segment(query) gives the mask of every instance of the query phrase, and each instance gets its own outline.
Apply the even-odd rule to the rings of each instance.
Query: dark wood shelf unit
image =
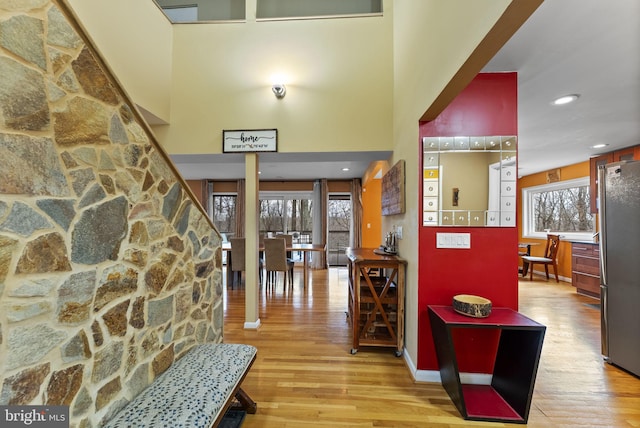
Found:
[[[576,287],[576,291],[581,294],[596,298],[600,298],[600,251],[599,244],[595,243],[581,242],[572,242],[572,285]]]
[[[392,347],[396,349],[396,356],[402,355],[404,344],[404,286],[406,261],[394,255],[374,254],[374,249],[362,248],[347,248],[346,253],[349,264],[349,293],[348,316],[352,329],[352,346],[351,353],[355,354],[362,346]]]
[[[473,318],[459,314],[450,306],[442,306],[428,305],[428,312],[443,386],[464,419],[469,420],[506,422],[526,424],[527,423],[540,356],[546,327],[509,308],[493,308],[489,318]],[[497,329],[501,332],[490,385],[461,384],[458,364],[453,341],[453,329],[474,329],[472,328]]]

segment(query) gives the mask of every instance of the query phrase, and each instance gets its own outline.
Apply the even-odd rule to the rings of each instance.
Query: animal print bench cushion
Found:
[[[177,361],[105,425],[107,428],[143,427],[156,428],[164,427],[181,428],[209,427],[216,418],[232,395],[235,388],[250,365],[257,351],[254,346],[239,344],[205,344],[196,346]]]

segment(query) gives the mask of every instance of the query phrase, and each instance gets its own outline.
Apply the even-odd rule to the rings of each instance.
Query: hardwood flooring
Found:
[[[514,424],[464,421],[439,383],[415,383],[403,358],[396,358],[391,348],[364,348],[354,355],[350,354],[351,345],[350,330],[345,313],[347,306],[347,268],[332,268],[326,271],[313,271],[308,289],[302,289],[302,272],[296,268],[293,289],[283,289],[282,281],[273,289],[261,289],[260,304],[261,327],[257,330],[244,330],[244,286],[225,290],[224,327],[225,342],[253,344],[259,349],[257,358],[242,387],[258,404],[258,412],[245,418],[242,428],[367,427],[506,427]],[[520,312],[547,326],[528,424],[533,427],[640,427],[640,379],[602,361],[600,353],[600,321],[597,300],[578,295],[571,285],[534,277],[534,281],[520,280]]]

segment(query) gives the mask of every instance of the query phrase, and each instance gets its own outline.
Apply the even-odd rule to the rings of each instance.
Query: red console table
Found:
[[[440,306],[428,305],[428,312],[443,386],[463,417],[468,420],[495,421],[518,423],[527,423],[534,385],[546,327],[513,310],[506,308],[493,308],[488,318],[473,318],[459,314],[450,306]],[[452,329],[471,329],[473,328],[496,329],[501,330],[492,378],[491,385],[474,385],[461,383],[452,336]]]

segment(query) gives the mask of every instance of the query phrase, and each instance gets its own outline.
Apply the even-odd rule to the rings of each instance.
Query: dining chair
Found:
[[[231,259],[230,268],[233,274],[232,286],[236,284],[236,277],[241,284],[242,274],[246,269],[245,256],[245,238],[241,237],[231,238],[228,240],[231,244]],[[259,260],[259,279],[261,285],[262,279],[263,264],[262,260]]]
[[[286,251],[286,256],[288,260],[288,262],[291,262],[291,265],[290,274],[293,279],[293,272],[295,264],[295,259],[294,261],[292,251]],[[285,240],[285,244],[286,248],[292,248],[293,244],[293,235],[291,234],[283,234],[282,236]],[[298,259],[302,259],[301,253],[298,253]]]
[[[518,246],[518,254],[520,257],[525,256],[530,256],[531,254],[531,244],[529,243],[519,243]],[[519,273],[523,275],[523,277],[527,275],[525,274],[527,273],[524,269],[524,263],[523,261],[523,266],[519,268]]]
[[[293,286],[293,270],[294,264],[292,260],[286,257],[286,244],[285,239],[280,237],[276,238],[267,238],[264,240],[265,260],[265,269],[267,273],[266,283],[272,283],[278,272],[283,272],[284,276],[284,284],[287,285],[287,278],[290,285]]]
[[[241,282],[242,272],[245,271],[245,238],[235,238],[228,238],[231,245],[231,250],[230,254],[231,258],[230,263],[228,267],[232,272],[232,288],[237,282]]]
[[[543,257],[527,255],[521,256],[523,263],[523,276],[525,276],[528,270],[530,275],[530,280],[533,280],[533,267],[536,263],[544,266],[547,280],[549,280],[549,265],[553,266],[556,281],[559,282],[557,262],[557,257],[559,246],[560,236],[555,234],[548,234],[544,255]]]
[[[281,234],[276,236],[279,238],[284,238],[285,240],[285,244],[286,248],[291,248],[293,244],[293,235],[289,234]],[[290,259],[292,259],[292,251],[287,250],[286,253],[286,257]]]

